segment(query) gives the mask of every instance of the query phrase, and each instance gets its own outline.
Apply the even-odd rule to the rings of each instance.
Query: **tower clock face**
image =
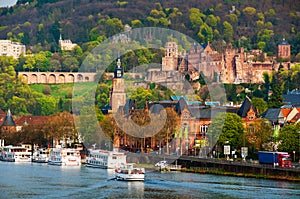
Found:
[[[119,69],[117,72],[117,77],[121,77],[122,75],[121,71]]]

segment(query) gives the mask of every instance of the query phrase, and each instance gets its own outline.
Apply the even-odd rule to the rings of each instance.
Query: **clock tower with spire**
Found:
[[[110,102],[112,109],[112,113],[116,113],[118,110],[120,106],[124,106],[126,102],[126,97],[124,81],[124,76],[123,78],[124,73],[122,67],[121,69],[121,64],[120,59],[118,59],[117,66],[117,67],[114,72],[113,84],[111,94]]]

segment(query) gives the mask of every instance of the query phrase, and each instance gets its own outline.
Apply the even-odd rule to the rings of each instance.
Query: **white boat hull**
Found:
[[[15,162],[31,162],[31,158],[15,158]]]
[[[133,167],[134,163],[128,163],[123,165],[121,165],[123,166],[115,170],[115,176],[117,180],[130,181],[144,181],[145,175],[145,169],[143,168],[137,167],[139,168]]]
[[[87,163],[86,166],[88,167],[95,168],[108,169],[107,166],[103,166],[98,164]]]
[[[144,174],[128,174],[116,173],[115,176],[117,180],[126,181],[144,181]]]
[[[61,166],[62,164],[62,162],[60,161],[53,161],[49,160],[48,163],[50,165]]]

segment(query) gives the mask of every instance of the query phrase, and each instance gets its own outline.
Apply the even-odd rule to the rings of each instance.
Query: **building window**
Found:
[[[188,119],[189,117],[188,118],[188,113],[184,113],[183,118],[184,119]]]

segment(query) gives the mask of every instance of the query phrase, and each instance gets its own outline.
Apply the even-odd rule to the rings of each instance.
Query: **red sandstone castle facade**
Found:
[[[147,80],[157,82],[164,76],[173,77],[178,80],[178,74],[176,72],[188,74],[192,80],[196,80],[200,75],[201,72],[205,77],[217,82],[224,83],[260,83],[264,82],[263,75],[264,73],[271,74],[273,70],[277,70],[280,64],[276,62],[276,57],[269,57],[260,50],[251,50],[250,52],[246,52],[243,48],[238,49],[234,48],[230,45],[226,48],[223,54],[212,49],[210,42],[206,45],[194,44],[187,54],[178,52],[178,45],[174,42],[167,42],[165,46],[165,54],[162,60],[162,68],[158,71],[149,71]],[[289,59],[290,57],[290,45],[284,41],[278,45],[278,58]],[[282,64],[286,66],[286,63]]]

